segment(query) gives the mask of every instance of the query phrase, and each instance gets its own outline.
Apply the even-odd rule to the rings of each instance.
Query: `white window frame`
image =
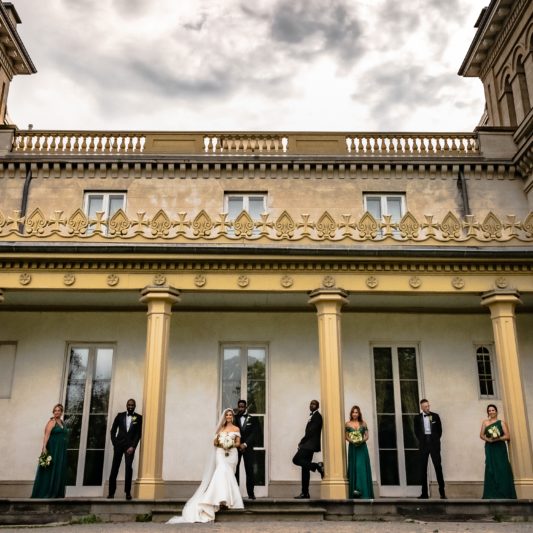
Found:
[[[400,199],[401,201],[401,208],[400,220],[394,221],[395,222],[399,222],[406,212],[406,197],[405,193],[375,193],[367,192],[363,194],[364,204],[364,208],[365,212],[369,211],[367,202],[369,198],[379,198],[380,200],[381,218],[384,215],[389,215],[387,202],[389,198]]]
[[[103,219],[110,219],[110,201],[112,197],[122,197],[122,203],[121,210],[126,211],[127,192],[119,191],[84,191],[84,205],[83,210],[87,217],[89,217],[89,204],[90,198],[99,196],[102,197],[102,209],[104,213]],[[108,227],[104,226],[102,230],[105,235],[108,231]],[[89,230],[91,234],[94,229],[92,224]]]
[[[494,345],[490,342],[476,342],[473,346],[475,369],[479,399],[499,399],[499,390],[497,376],[498,376],[496,363],[494,353]],[[488,352],[491,375],[491,379],[493,387],[493,394],[482,394],[481,385],[481,379],[482,377],[479,372],[478,361],[478,350],[481,348],[485,348]]]
[[[224,210],[227,214],[229,211],[229,202],[230,198],[242,198],[243,203],[243,207],[240,212],[245,211],[253,218],[249,211],[249,202],[250,198],[255,197],[261,197],[263,200],[263,211],[261,212],[266,212],[267,208],[267,193],[263,192],[249,192],[245,193],[237,192],[224,192]],[[258,218],[253,220],[259,220]]]

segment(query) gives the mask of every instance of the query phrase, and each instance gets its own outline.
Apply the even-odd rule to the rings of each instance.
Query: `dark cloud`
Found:
[[[281,0],[275,3],[271,21],[271,35],[274,40],[287,46],[288,52],[301,57],[308,57],[323,53],[333,53],[343,61],[353,62],[363,50],[361,22],[357,18],[357,11],[349,8],[350,2],[339,0]]]
[[[207,19],[207,15],[206,14],[202,14],[199,20],[193,23],[186,23],[182,26],[186,29],[194,31],[201,31],[204,26]]]

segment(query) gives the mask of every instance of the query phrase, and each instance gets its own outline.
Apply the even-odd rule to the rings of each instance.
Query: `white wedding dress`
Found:
[[[238,453],[235,447],[227,451],[218,447],[215,450],[215,460],[214,471],[209,479],[204,479],[198,489],[185,505],[181,516],[177,516],[170,519],[166,524],[202,522],[214,521],[216,513],[222,503],[231,509],[244,509],[242,497],[235,476],[235,471],[238,459]],[[220,432],[222,436],[228,435],[234,440],[240,436],[240,432]]]

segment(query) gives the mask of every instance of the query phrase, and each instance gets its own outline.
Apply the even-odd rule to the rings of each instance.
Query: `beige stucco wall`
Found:
[[[305,426],[309,399],[320,396],[315,313],[241,313],[175,312],[172,317],[167,393],[166,434],[164,449],[164,479],[168,481],[198,480],[202,474],[204,459],[220,407],[218,403],[219,342],[265,341],[269,347],[269,474],[271,481],[299,481],[299,470],[290,463]],[[492,330],[488,314],[477,315],[376,313],[345,313],[342,319],[344,364],[345,411],[354,403],[360,404],[369,425],[371,459],[376,480],[376,432],[370,346],[372,342],[416,342],[420,349],[420,372],[422,392],[444,420],[443,461],[446,479],[450,481],[481,481],[483,476],[483,446],[478,436],[479,426],[488,400],[479,400],[473,343],[492,341]],[[124,402],[132,395],[142,407],[143,371],[146,323],[145,313],[53,313],[2,313],[0,340],[17,340],[18,346],[12,399],[0,401],[5,430],[0,433],[0,446],[3,456],[0,466],[0,480],[33,480],[36,457],[39,451],[43,428],[53,404],[60,400],[67,341],[117,342],[111,405],[111,414],[124,409]],[[533,380],[533,333],[530,327],[532,315],[522,315],[517,318],[528,412],[533,414],[533,395],[530,391]],[[105,478],[109,472],[111,456],[108,452]]]
[[[316,177],[313,172],[308,180],[302,174],[292,175],[288,180],[278,176],[263,179],[246,176],[241,179],[236,175],[217,178],[131,178],[103,179],[85,177],[68,179],[42,178],[34,174],[31,184],[27,210],[28,215],[38,206],[47,218],[58,208],[68,216],[77,208],[83,208],[83,197],[85,191],[121,191],[127,193],[126,213],[132,218],[140,210],[151,216],[162,208],[172,217],[183,211],[194,217],[203,209],[213,218],[224,211],[224,192],[268,192],[267,209],[276,218],[285,208],[296,218],[305,213],[317,219],[326,209],[336,218],[346,213],[361,216],[364,212],[363,194],[372,192],[381,193],[405,193],[407,209],[421,220],[426,213],[441,218],[449,211],[460,215],[463,209],[461,196],[457,184],[457,173],[450,164],[447,170],[434,172],[401,170],[390,172],[357,171],[340,178]],[[496,175],[493,171],[466,171],[470,206],[474,214],[483,217],[491,210],[499,216],[510,214],[522,216],[528,213],[529,208],[522,181],[506,174]],[[15,209],[20,209],[24,177],[10,178],[0,177],[0,210],[8,215]]]

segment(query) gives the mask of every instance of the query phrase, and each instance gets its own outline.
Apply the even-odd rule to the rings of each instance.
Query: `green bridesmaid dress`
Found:
[[[56,424],[51,431],[47,446],[48,453],[52,458],[51,464],[47,467],[38,466],[31,498],[65,498],[67,467],[67,449],[69,433],[67,428]]]
[[[508,456],[507,446],[505,441],[485,442],[485,473],[484,482],[483,499],[517,499],[514,483],[513,475]],[[491,437],[503,435],[503,429],[500,419],[485,428],[485,435]]]
[[[348,496],[350,500],[355,497],[363,499],[374,499],[372,476],[367,443],[363,441],[359,444],[355,444],[349,441],[348,448],[348,464],[347,473],[349,489]],[[346,425],[345,431],[350,434],[354,435],[359,432],[363,438],[366,429],[363,425],[358,431]]]

